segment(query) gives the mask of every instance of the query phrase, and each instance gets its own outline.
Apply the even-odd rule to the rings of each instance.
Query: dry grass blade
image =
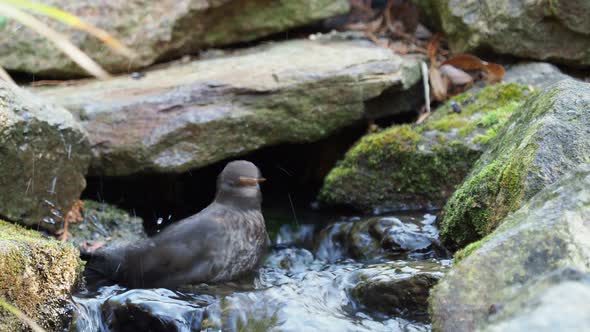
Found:
[[[109,78],[110,76],[107,72],[77,47],[69,41],[67,37],[51,28],[31,15],[24,12],[11,5],[0,2],[0,14],[9,18],[14,19],[48,39],[57,47],[67,55],[82,68],[92,75],[98,78],[103,79]]]
[[[12,85],[17,86],[17,85],[8,73],[0,66],[0,79],[5,81]]]
[[[42,327],[38,325],[35,321],[26,315],[20,310],[6,301],[0,297],[0,308],[3,308],[10,313],[16,317],[30,328],[34,332],[46,332]]]
[[[124,45],[118,40],[103,30],[87,23],[78,17],[74,15],[54,7],[26,0],[0,0],[0,3],[4,2],[24,9],[28,9],[44,16],[48,16],[73,27],[86,32],[94,36],[100,40],[114,51],[131,59],[137,57],[136,53]]]
[[[423,84],[425,103],[426,112],[429,113],[431,112],[430,103],[430,93],[429,76],[429,72],[427,64],[423,61],[421,61],[421,69]]]

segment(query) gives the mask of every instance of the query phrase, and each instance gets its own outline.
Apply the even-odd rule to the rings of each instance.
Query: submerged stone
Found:
[[[86,184],[85,177],[89,165],[91,152],[85,131],[68,111],[60,107],[52,105],[28,92],[0,81],[0,217],[32,227],[54,231],[62,227],[63,218],[77,200]]]
[[[565,173],[590,160],[590,84],[571,80],[563,80],[536,93],[518,108],[490,146],[477,162],[469,175],[445,205],[441,218],[441,238],[448,247],[454,249],[460,248],[489,234],[509,213],[514,211],[543,188],[559,179]]]
[[[107,31],[136,53],[138,57],[131,60],[115,53],[96,38],[82,31],[57,22],[50,17],[38,17],[44,22],[67,35],[71,41],[107,70],[114,72],[130,72],[157,62],[181,57],[186,54],[193,54],[204,48],[249,41],[336,15],[346,13],[350,7],[347,0],[290,0],[286,1],[236,0],[206,1],[201,0],[123,1],[95,0],[72,1],[66,0],[48,0],[43,3],[72,13],[87,22]],[[9,21],[5,27],[0,27],[0,63],[5,69],[55,77],[88,76],[85,72],[47,39],[31,30]]]
[[[82,81],[72,86],[41,89],[37,91],[48,99],[65,106],[77,115],[88,132],[94,153],[90,172],[99,175],[125,175],[141,172],[181,172],[245,154],[264,147],[284,143],[300,143],[316,141],[361,120],[367,115],[365,101],[384,95],[393,95],[406,100],[397,107],[388,108],[386,114],[393,114],[412,110],[421,100],[400,94],[417,85],[421,78],[419,64],[416,58],[399,56],[366,40],[335,38],[330,37],[273,43],[215,58],[196,61],[147,72],[144,78],[137,80],[127,77],[119,77],[106,81]]]
[[[318,258],[333,262],[349,257],[364,260],[373,260],[384,257],[391,258],[411,258],[444,257],[449,253],[438,242],[438,232],[434,224],[436,216],[426,214],[420,222],[414,217],[379,217],[356,221],[347,221],[334,223],[320,232],[315,251]]]
[[[558,289],[573,291],[577,288],[586,293],[588,287],[582,285],[571,287],[564,284],[558,288],[545,292],[544,279],[551,278],[553,271],[569,267],[587,272],[590,265],[590,215],[590,166],[586,164],[564,176],[560,180],[541,191],[517,211],[504,219],[495,231],[470,248],[471,253],[464,256],[432,291],[430,301],[434,329],[442,331],[470,331],[494,327],[494,321],[505,321],[506,326],[529,326],[525,330],[535,330],[536,322],[525,317],[530,314],[538,317],[539,310],[548,310],[549,300],[560,301],[555,297]],[[562,319],[569,317],[582,317],[588,313],[586,307],[579,307],[570,313],[554,308],[559,312],[563,312]],[[564,293],[567,298],[577,301],[576,295]],[[556,315],[546,318],[555,321]]]
[[[215,299],[210,296],[204,296],[200,299],[184,297],[170,290],[163,289],[132,290],[111,297],[102,304],[102,314],[109,331],[138,331],[179,332],[200,331],[203,326],[203,320],[207,318],[206,307]]]
[[[0,299],[4,300],[16,307],[44,328],[54,331],[60,330],[66,323],[70,310],[68,303],[69,296],[79,277],[82,267],[78,252],[72,245],[43,237],[40,233],[17,226],[0,220]],[[0,331],[29,331],[20,319],[0,308]]]
[[[360,281],[351,290],[351,296],[363,306],[371,310],[388,315],[394,315],[417,321],[429,321],[428,312],[428,298],[430,290],[443,276],[447,266],[432,262],[415,262],[410,265],[393,263],[376,265],[359,271],[358,277]]]
[[[396,125],[377,133],[366,135],[349,150],[344,157],[325,179],[319,197],[325,203],[335,205],[349,205],[364,211],[379,213],[396,210],[440,208],[468,173],[473,164],[528,93],[528,88],[515,84],[500,84],[488,86],[477,92],[469,91],[453,98],[446,104],[438,109],[421,125]]]

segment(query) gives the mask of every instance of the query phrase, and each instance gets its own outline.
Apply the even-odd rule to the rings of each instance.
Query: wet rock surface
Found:
[[[214,298],[204,296],[202,299],[180,295],[172,291],[164,289],[155,289],[153,290],[132,290],[108,298],[101,308],[103,317],[108,323],[108,329],[112,331],[170,331],[201,331],[206,307]]]
[[[427,11],[439,22],[449,41],[452,50],[457,53],[490,50],[496,53],[540,60],[548,60],[577,65],[590,65],[589,41],[590,25],[582,19],[590,14],[590,6],[587,1],[580,0],[544,2],[540,1],[512,0],[494,0],[474,1],[444,0],[428,2]]]
[[[49,0],[42,2],[72,13],[87,22],[107,31],[139,55],[131,60],[114,53],[97,39],[83,32],[55,22],[48,17],[39,18],[54,28],[65,33],[74,43],[106,69],[113,72],[128,72],[154,63],[192,53],[204,48],[248,41],[346,12],[349,7],[347,0],[279,1],[273,2],[254,0],[232,0],[210,1],[197,0],[133,1],[114,1],[102,0],[86,1]],[[0,28],[0,62],[5,69],[57,77],[88,76],[85,72],[76,65],[49,41],[38,34],[14,22],[9,22]]]
[[[73,299],[78,306],[73,331],[107,331],[115,327],[139,328],[148,322],[155,321],[149,326],[154,328],[164,326],[171,331],[197,331],[205,329],[235,331],[299,331],[306,330],[341,331],[429,331],[428,320],[420,315],[413,315],[401,308],[406,305],[410,308],[423,307],[422,296],[415,299],[401,296],[397,301],[397,310],[379,312],[369,303],[365,305],[358,300],[377,287],[383,287],[392,294],[396,292],[397,282],[413,286],[406,294],[427,294],[430,286],[429,277],[437,278],[450,266],[450,261],[433,259],[409,261],[373,258],[374,263],[363,263],[349,259],[321,258],[316,253],[297,246],[274,249],[253,279],[218,285],[197,285],[182,287],[175,291],[158,289],[146,290],[128,290],[115,286],[102,287],[97,293],[81,292]],[[283,231],[283,237],[294,238],[298,232],[295,228],[293,234]],[[391,281],[388,285],[371,286],[385,280]],[[364,285],[354,290],[359,283]],[[415,215],[419,220],[423,215]]]
[[[531,330],[535,327],[546,329],[561,321],[567,326],[568,315],[566,311],[572,304],[559,308],[551,306],[571,298],[573,304],[579,301],[578,294],[568,293],[578,288],[583,295],[587,290],[587,285],[573,285],[565,281],[561,272],[554,276],[554,271],[569,268],[587,272],[590,261],[590,227],[587,222],[590,218],[590,166],[585,165],[563,176],[560,180],[541,191],[517,211],[505,218],[495,231],[480,241],[470,245],[461,253],[461,259],[434,289],[430,300],[433,317],[433,327],[442,331],[471,331],[475,329],[500,330],[504,327],[518,327],[523,330]],[[571,312],[576,321],[587,319],[587,311],[579,308]],[[538,321],[531,319],[538,316],[547,310],[555,310],[553,314],[549,315]],[[564,290],[563,299],[557,299],[556,294]],[[558,285],[549,287],[552,283]]]
[[[140,217],[132,216],[128,213],[109,204],[86,200],[85,199],[83,211],[83,220],[74,224],[70,224],[69,231],[71,236],[68,240],[83,252],[94,246],[99,245],[103,245],[111,241],[118,242],[120,241],[133,242],[147,237],[143,227],[143,222]]]
[[[396,315],[419,321],[429,321],[428,308],[428,300],[430,289],[443,277],[444,267],[436,262],[421,261],[411,264],[395,263],[379,265],[362,270],[359,274],[360,281],[351,291],[351,296],[364,306],[372,310],[389,315]]]
[[[436,216],[427,214],[420,218],[410,215],[395,217],[375,217],[362,220],[354,219],[333,224],[324,229],[319,235],[316,246],[316,251],[319,258],[331,261],[335,261],[349,257],[362,260],[369,260],[381,257],[394,258],[416,258],[445,257],[449,254],[440,244],[438,240],[438,231],[435,225]]]
[[[54,231],[62,227],[63,218],[78,198],[86,184],[85,177],[90,160],[90,149],[85,131],[68,111],[21,89],[11,86],[0,79],[0,217],[31,227]]]
[[[524,203],[542,189],[558,180],[562,175],[584,163],[590,159],[590,99],[590,84],[572,80],[564,80],[547,87],[531,96],[515,111],[506,125],[500,131],[490,147],[477,162],[469,175],[445,205],[441,219],[441,238],[446,245],[453,249],[460,248],[490,233],[508,213],[515,211]]]
[[[36,90],[45,98],[64,106],[78,116],[89,134],[94,156],[90,171],[96,175],[125,175],[143,171],[176,173],[207,165],[226,158],[236,157],[263,147],[284,143],[313,142],[362,119],[366,114],[365,101],[381,95],[406,91],[418,83],[421,77],[418,62],[415,58],[400,56],[364,40],[330,37],[317,39],[296,40],[265,45],[216,58],[188,63],[148,72],[144,78],[137,80],[127,77],[120,77],[103,82],[84,81],[72,86]],[[387,114],[412,111],[420,101],[415,97],[404,103],[394,103],[402,106],[388,108]]]
[[[587,299],[590,294],[590,274],[571,268],[564,268],[553,272],[535,284],[519,292],[516,298],[505,304],[497,305],[497,310],[491,318],[491,325],[486,327],[484,331],[513,331],[524,330],[547,331],[565,330],[572,331],[583,331],[590,323],[590,310]]]
[[[83,267],[78,252],[72,245],[45,238],[39,233],[0,220],[0,299],[11,303],[44,328],[57,331],[67,324],[67,319],[72,310],[68,300]],[[22,321],[3,309],[0,312],[0,331],[29,331]]]

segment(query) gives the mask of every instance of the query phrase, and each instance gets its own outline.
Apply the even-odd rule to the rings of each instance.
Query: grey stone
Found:
[[[0,217],[32,227],[54,231],[60,228],[63,218],[80,195],[86,184],[85,179],[91,155],[88,139],[85,131],[68,111],[60,107],[54,106],[26,91],[9,85],[0,80]]]
[[[124,1],[95,0],[91,1],[47,0],[42,4],[51,5],[74,14],[83,20],[107,31],[136,53],[138,57],[132,60],[116,54],[94,37],[60,23],[48,17],[39,17],[42,21],[69,37],[71,41],[106,69],[113,72],[129,72],[159,62],[191,54],[208,47],[226,45],[232,43],[249,41],[329,17],[347,12],[350,7],[347,0],[282,0],[278,1],[242,0],[170,0],[152,1],[148,0]],[[15,22],[8,22],[4,28],[0,27],[0,63],[5,69],[57,77],[86,76],[87,74],[45,38]]]
[[[587,272],[590,265],[590,209],[590,164],[584,164],[541,191],[517,211],[506,218],[494,232],[478,242],[469,246],[463,259],[456,263],[451,270],[432,291],[430,301],[433,323],[433,329],[441,331],[472,331],[479,328],[485,328],[493,319],[495,315],[503,316],[506,320],[515,315],[527,316],[525,307],[531,308],[533,313],[537,310],[547,310],[548,299],[554,297],[559,288],[571,291],[575,288],[565,284],[543,295],[543,287],[538,287],[540,280],[551,277],[553,271],[568,267]],[[573,317],[581,317],[588,314],[583,306],[570,313]],[[562,294],[575,301],[579,301],[574,294]],[[541,306],[535,310],[535,297],[539,298]],[[587,292],[587,285],[580,289]]]
[[[227,158],[239,156],[263,147],[283,143],[299,143],[315,141],[362,119],[365,115],[365,101],[383,94],[407,91],[422,79],[417,58],[397,56],[388,49],[378,47],[367,41],[353,40],[295,40],[285,42],[265,45],[220,57],[147,72],[144,78],[137,80],[127,77],[120,77],[107,81],[83,81],[72,86],[43,89],[37,92],[47,99],[63,105],[79,116],[90,137],[94,154],[91,170],[92,174],[111,175],[126,175],[139,172],[182,172],[207,165]],[[390,108],[388,114],[412,110],[404,108]]]

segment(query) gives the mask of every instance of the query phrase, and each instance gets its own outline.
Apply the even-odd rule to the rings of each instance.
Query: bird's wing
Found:
[[[150,286],[169,287],[185,283],[203,282],[211,279],[222,268],[224,250],[227,246],[229,239],[228,233],[222,223],[218,222],[217,217],[214,213],[208,213],[203,212],[170,226],[161,233],[150,239],[139,244],[128,247],[125,256],[125,268],[120,278],[125,283],[138,287]]]

